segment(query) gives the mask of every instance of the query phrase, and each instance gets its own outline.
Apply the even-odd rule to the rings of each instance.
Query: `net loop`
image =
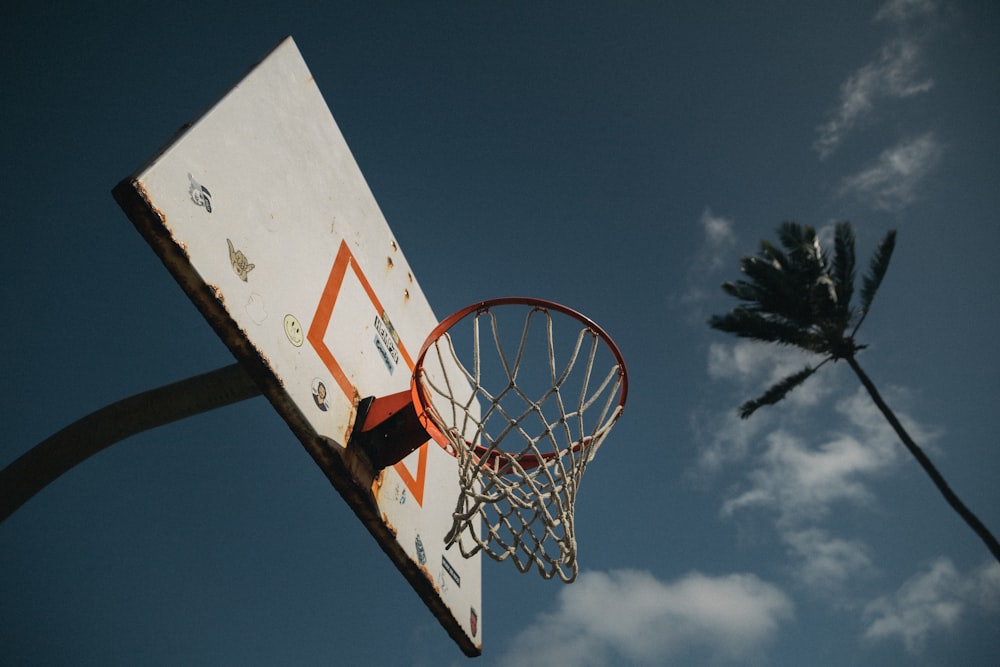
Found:
[[[627,393],[627,373],[620,352],[608,335],[587,318],[561,305],[535,299],[507,298],[470,306],[443,321],[428,339],[417,362],[413,385],[414,405],[430,435],[457,458],[460,492],[453,515],[453,524],[445,539],[449,547],[456,545],[465,558],[481,552],[498,561],[511,560],[521,573],[536,567],[542,577],[572,582],[578,574],[574,506],[582,476],[608,433],[621,414]]]

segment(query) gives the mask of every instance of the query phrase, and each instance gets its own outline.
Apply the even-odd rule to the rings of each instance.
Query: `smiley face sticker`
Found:
[[[304,337],[301,325],[295,316],[290,314],[286,314],[283,325],[285,334],[291,344],[297,348],[303,345]]]

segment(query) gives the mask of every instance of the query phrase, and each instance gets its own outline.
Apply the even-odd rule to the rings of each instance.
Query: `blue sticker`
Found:
[[[390,374],[391,375],[400,361],[399,342],[398,335],[384,311],[382,314],[376,314],[374,318],[374,326],[376,333],[374,342]]]
[[[422,566],[426,564],[426,554],[421,539],[419,535],[417,535],[415,543],[417,555],[418,563]]]

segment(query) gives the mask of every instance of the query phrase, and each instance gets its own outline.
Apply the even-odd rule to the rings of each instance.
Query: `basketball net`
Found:
[[[627,390],[626,370],[616,346],[598,326],[566,307],[531,299],[500,299],[461,311],[441,324],[425,345],[414,378],[414,394],[428,432],[457,457],[461,492],[453,516],[453,525],[445,539],[449,548],[456,543],[465,558],[482,551],[497,561],[512,560],[521,573],[535,566],[545,579],[557,576],[568,584],[578,575],[574,507],[582,476],[622,411]]]

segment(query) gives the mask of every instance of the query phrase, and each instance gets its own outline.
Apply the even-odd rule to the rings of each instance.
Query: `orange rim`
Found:
[[[591,319],[572,309],[551,301],[529,297],[503,297],[478,302],[453,313],[440,322],[428,336],[417,357],[411,383],[411,395],[414,407],[421,424],[431,437],[446,451],[456,456],[451,440],[440,428],[438,424],[443,422],[435,410],[419,379],[426,353],[439,338],[461,320],[473,313],[477,316],[499,306],[516,305],[531,306],[534,310],[559,312],[579,321],[599,337],[610,349],[620,369],[621,383],[617,412],[623,409],[628,394],[628,377],[626,365],[619,349],[609,335]],[[516,461],[521,468],[527,470],[562,456],[565,452],[550,452],[542,454],[540,458],[534,454],[515,455],[501,450],[494,450],[465,441],[481,460],[485,458],[492,470],[500,470],[504,460]],[[568,450],[574,452],[588,446],[591,439],[586,437]]]

